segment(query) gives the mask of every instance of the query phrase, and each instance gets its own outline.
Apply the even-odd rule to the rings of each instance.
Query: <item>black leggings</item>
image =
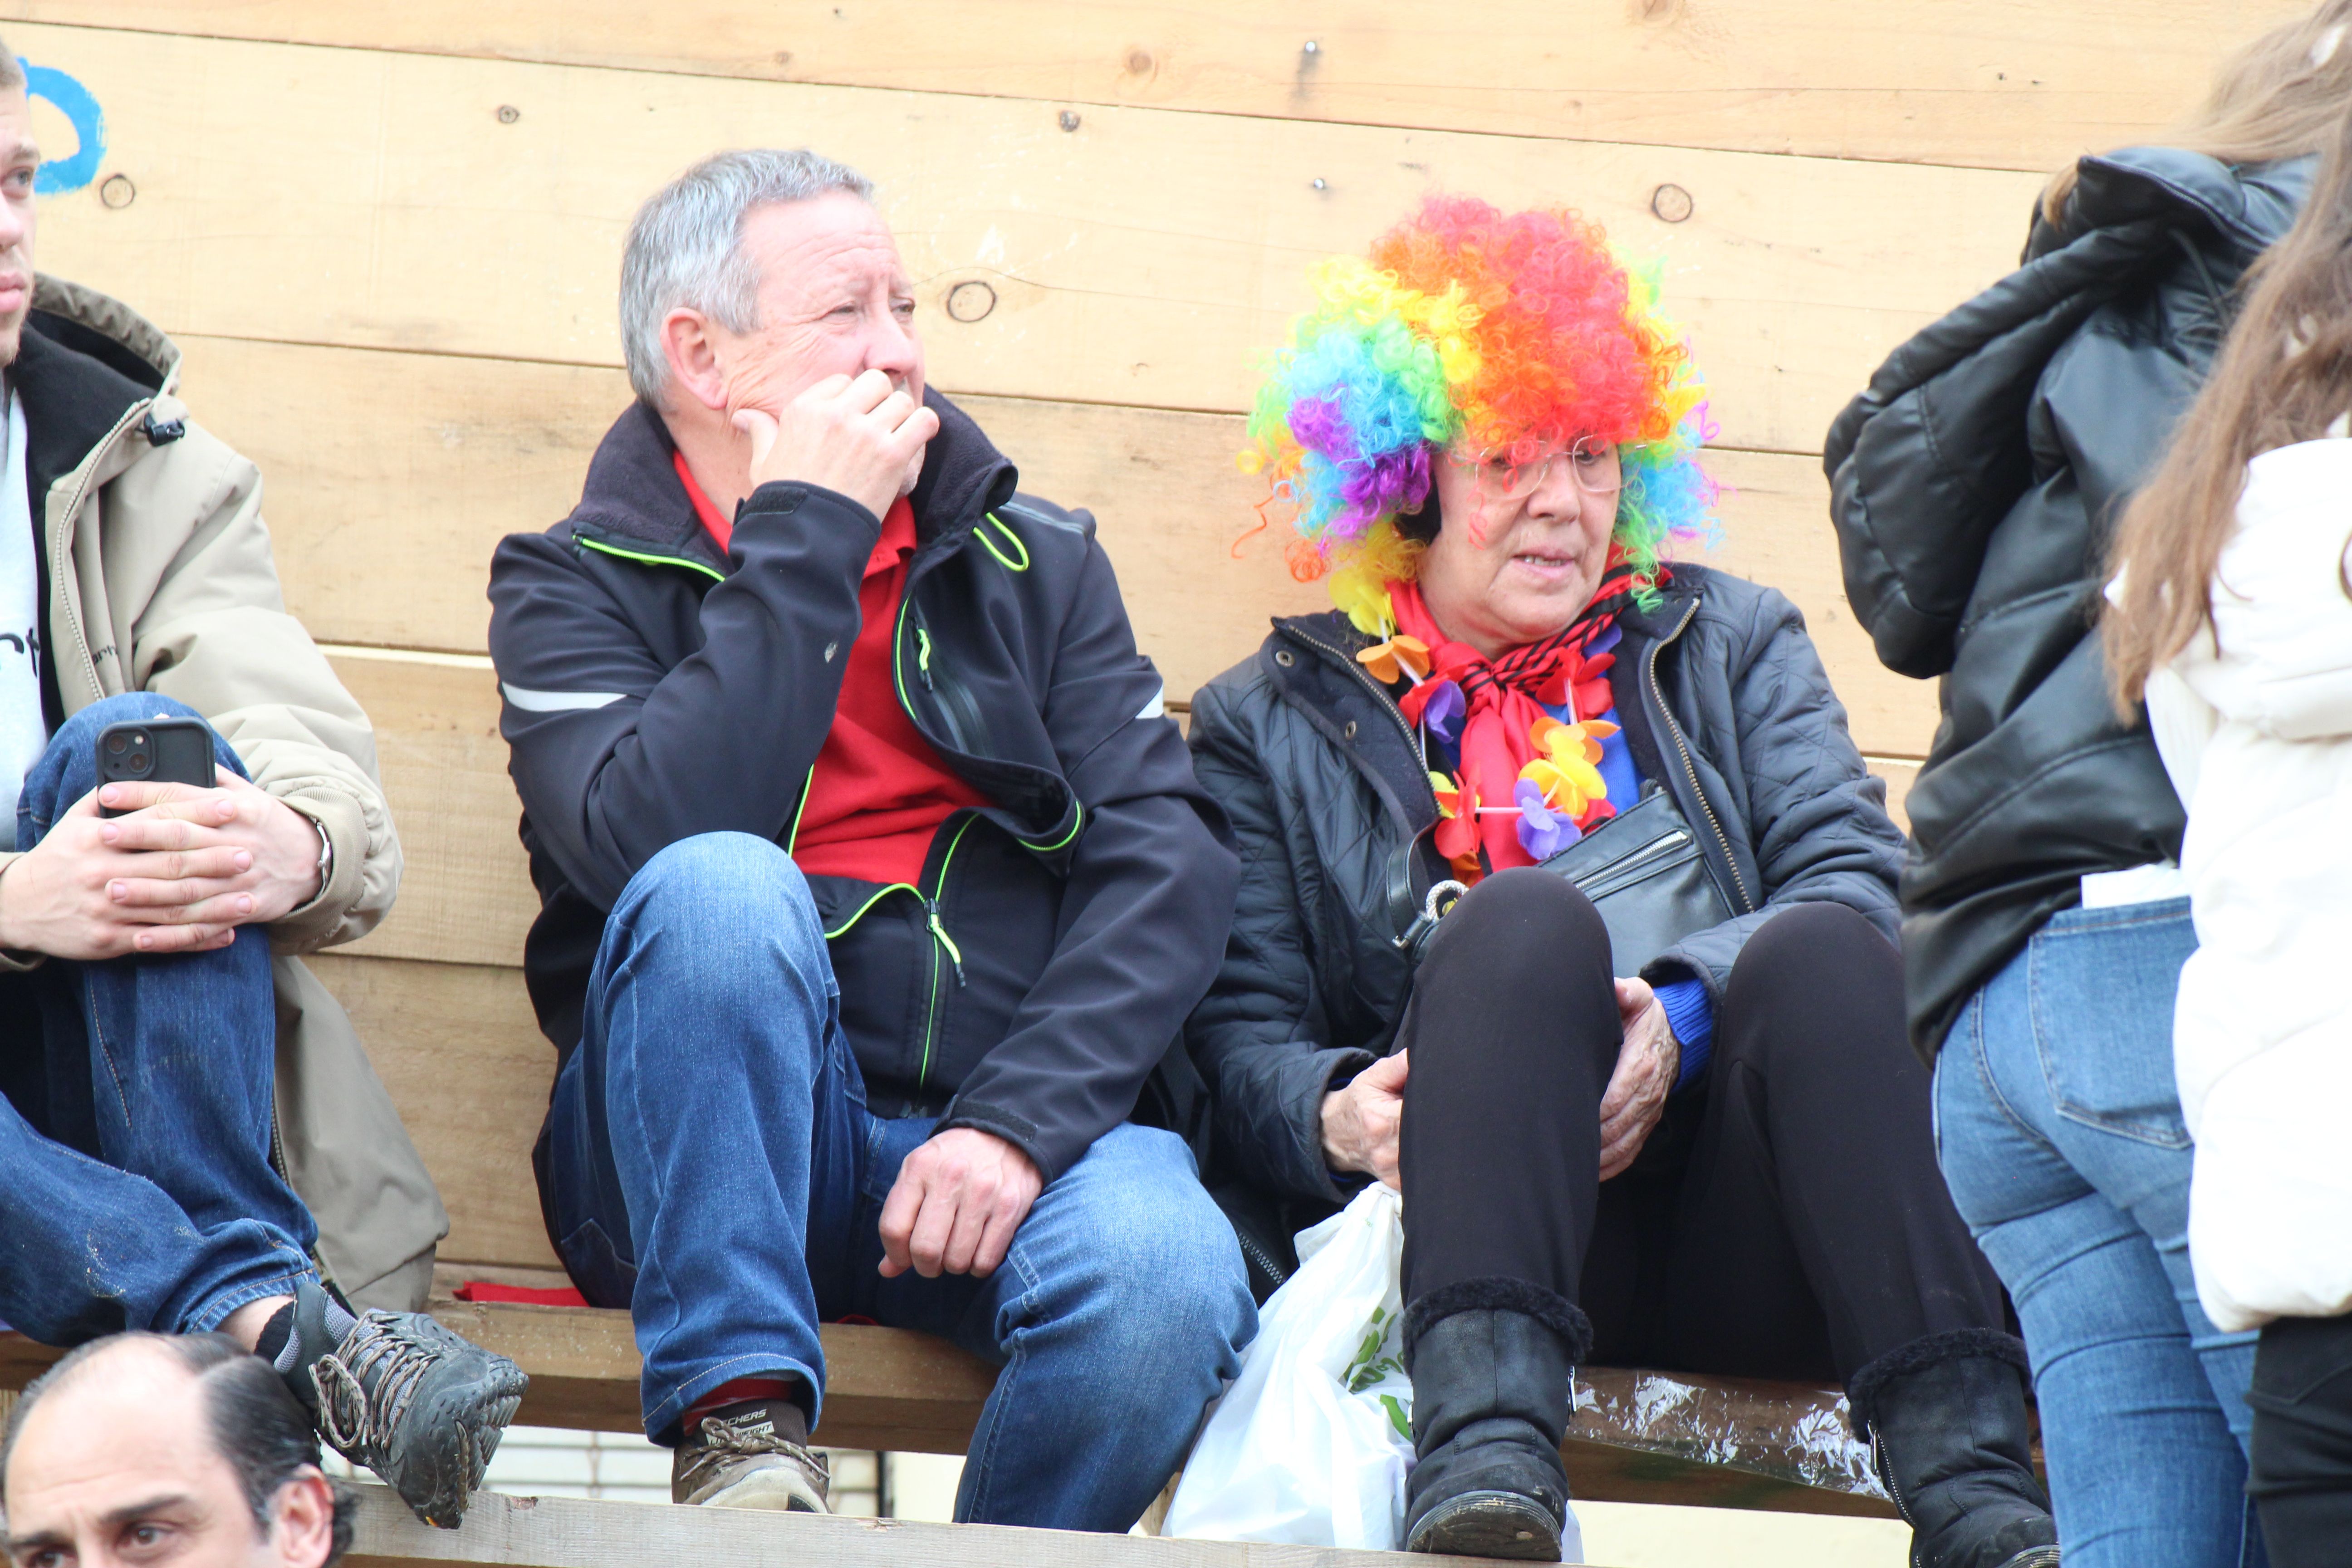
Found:
[[[2262,1331],[2247,1400],[2253,1410],[2249,1490],[2255,1501],[2270,1561],[2277,1568],[2332,1568],[2352,1557],[2352,1316],[2328,1319],[2281,1319]]]
[[[1534,1283],[1580,1305],[1594,1323],[1594,1362],[1759,1377],[1843,1382],[1873,1359],[1928,1334],[2004,1326],[2001,1288],[1952,1205],[1931,1149],[1929,1076],[1906,1044],[1900,954],[1858,911],[1832,902],[1790,905],[1749,937],[1723,994],[1705,1082],[1674,1097],[1634,1165],[1605,1184],[1599,1182],[1599,1107],[1622,1044],[1606,928],[1590,902],[1559,877],[1522,868],[1489,877],[1445,918],[1419,973],[1399,1043],[1412,1052],[1400,1147],[1407,1235],[1402,1283],[1407,1304],[1449,1286],[1496,1277]]]

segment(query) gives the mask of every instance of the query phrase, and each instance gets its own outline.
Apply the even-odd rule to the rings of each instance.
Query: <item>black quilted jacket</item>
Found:
[[[1320,1098],[1391,1048],[1407,991],[1406,965],[1393,941],[1441,868],[1425,837],[1437,814],[1422,760],[1391,696],[1352,658],[1368,641],[1336,613],[1279,621],[1257,654],[1196,693],[1189,734],[1200,779],[1230,816],[1242,851],[1243,879],[1234,929],[1216,983],[1191,1016],[1186,1037],[1213,1097],[1212,1163],[1230,1212],[1234,1185],[1281,1212],[1259,1234],[1274,1247],[1349,1195],[1324,1163],[1319,1141]],[[1612,677],[1616,706],[1642,776],[1668,789],[1698,835],[1736,918],[1694,936],[1650,966],[1649,974],[1700,977],[1717,998],[1747,938],[1779,908],[1811,899],[1848,903],[1894,936],[1902,837],[1885,813],[1884,784],[1867,773],[1799,613],[1780,593],[1696,566],[1682,566],[1654,608],[1627,612]]]
[[[1942,676],[1943,724],[1906,805],[1913,840],[1902,883],[1906,980],[1914,1042],[1931,1058],[1962,1006],[2053,913],[2077,903],[2080,877],[2178,857],[2185,818],[2142,721],[2124,723],[2113,710],[2093,619],[2111,526],[2206,374],[2231,313],[2231,292],[2256,255],[2289,227],[2310,183],[2311,160],[2238,170],[2180,150],[2150,148],[2085,159],[2063,226],[2034,222],[2021,268],[1898,349],[1831,429],[1825,454],[1849,601],[1888,668],[1919,678]]]

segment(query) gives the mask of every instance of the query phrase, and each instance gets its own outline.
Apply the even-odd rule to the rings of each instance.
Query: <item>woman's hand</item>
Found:
[[[1408,1076],[1407,1051],[1399,1051],[1367,1067],[1345,1087],[1327,1093],[1321,1105],[1321,1140],[1328,1165],[1336,1173],[1366,1173],[1393,1189],[1402,1190],[1398,1171],[1402,1093]]]
[[[1600,1181],[1607,1181],[1632,1164],[1658,1121],[1679,1072],[1679,1049],[1663,1007],[1649,984],[1636,977],[1614,982],[1622,1033],[1622,1049],[1601,1106]]]

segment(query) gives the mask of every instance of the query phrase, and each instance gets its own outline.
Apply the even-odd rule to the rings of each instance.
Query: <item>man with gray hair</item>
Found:
[[[356,1496],[321,1472],[320,1442],[305,1409],[269,1369],[227,1336],[125,1333],[89,1342],[72,1352],[31,1386],[17,1402],[0,1444],[0,1517],[5,1517],[7,1562],[20,1568],[95,1568],[116,1563],[169,1563],[173,1568],[331,1568],[351,1547]]]
[[[1017,492],[1015,469],[965,413],[926,386],[913,287],[863,177],[810,152],[737,152],[709,158],[650,199],[631,227],[622,269],[622,339],[636,401],[604,437],[571,518],[496,551],[491,639],[541,913],[525,951],[528,982],[561,1064],[535,1161],[551,1240],[589,1301],[635,1312],[647,1434],[676,1447],[675,1498],[720,1506],[822,1510],[825,1474],[807,1446],[825,1387],[818,1322],[850,1316],[940,1333],[1004,1368],[974,1436],[957,1504],[960,1520],[1124,1531],[1161,1489],[1255,1324],[1238,1247],[1180,1137],[1181,1023],[1210,983],[1230,923],[1238,865],[1132,634],[1090,517]]]

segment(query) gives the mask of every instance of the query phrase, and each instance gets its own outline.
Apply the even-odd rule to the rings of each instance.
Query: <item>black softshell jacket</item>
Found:
[[[929,1113],[1006,1138],[1053,1180],[1135,1106],[1214,973],[1238,877],[1223,815],[1199,787],[1153,666],[1139,652],[1091,517],[1015,493],[1016,471],[966,415],[931,393],[941,425],[912,498],[919,536],[896,632],[899,700],[943,761],[990,803],[950,816],[935,836],[919,887],[811,878],[842,998],[842,1020],[877,1115]],[[505,698],[502,721],[541,911],[526,945],[526,974],[543,1028],[564,1055],[578,1042],[585,984],[606,913],[634,873],[665,847],[698,834],[737,830],[788,845],[810,772],[833,721],[846,656],[861,627],[857,590],[881,521],[839,493],[795,483],[765,484],[740,506],[725,555],[701,527],[672,465],[673,446],[658,416],[639,405],[623,416],[600,447],[573,515],[544,534],[509,536],[493,559],[491,648]]]
[[[2237,169],[2180,149],[2144,148],[2084,160],[2062,224],[2033,219],[2022,268],[1898,348],[1829,431],[1825,457],[1848,599],[1888,668],[1917,678],[1942,677],[1942,724],[1906,803],[1912,841],[1902,881],[1907,999],[1914,1043],[1930,1058],[1967,1003],[2055,912],[2078,903],[2080,877],[2178,857],[2186,819],[2143,720],[2120,720],[2112,704],[2095,624],[2111,531],[2127,499],[2162,456],[2170,431],[2202,384],[2234,309],[2233,290],[2253,259],[2289,228],[2311,181],[2312,159]]]

